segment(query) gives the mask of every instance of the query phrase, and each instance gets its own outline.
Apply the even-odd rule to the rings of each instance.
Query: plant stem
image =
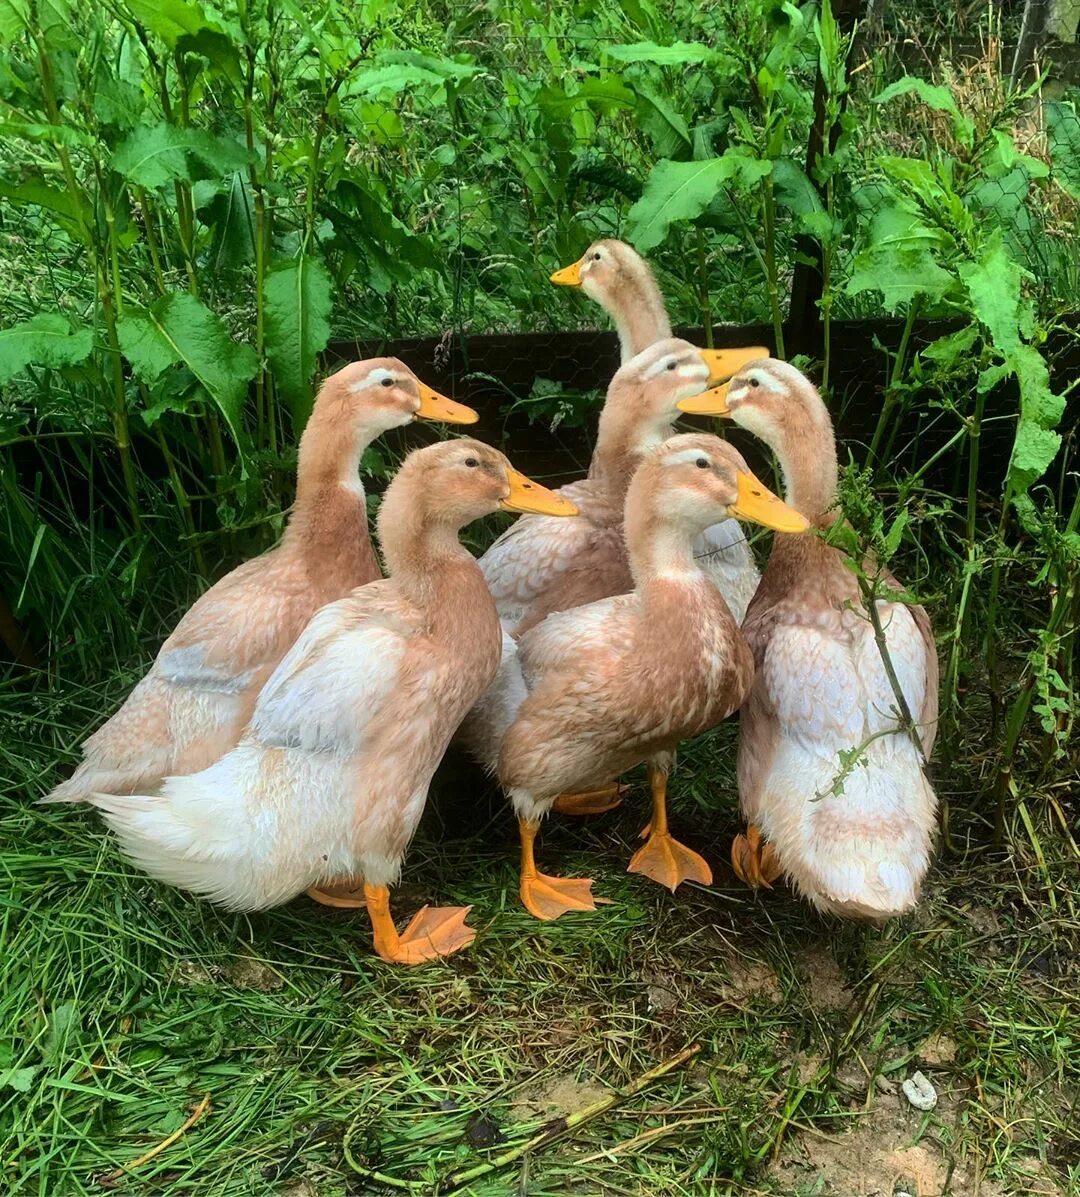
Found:
[[[771,176],[766,176],[762,181],[764,220],[764,256],[766,281],[775,339],[777,356],[781,358],[785,357],[783,322],[776,263],[775,200]]]
[[[699,277],[699,298],[705,343],[705,348],[713,348],[713,319],[710,298],[706,247],[704,231],[701,227],[697,227],[696,231]]]
[[[908,347],[919,308],[919,298],[917,295],[910,303],[896,354],[894,358],[887,387],[867,458],[867,465],[877,463],[880,449],[891,419],[892,412],[897,400],[899,386],[906,366]]]

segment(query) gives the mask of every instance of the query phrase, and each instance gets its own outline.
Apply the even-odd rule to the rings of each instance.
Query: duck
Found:
[[[206,591],[184,615],[160,649],[153,664],[116,713],[81,745],[82,759],[71,776],[40,801],[44,803],[85,802],[96,789],[127,794],[159,784],[165,776],[199,771],[237,744],[262,686],[319,607],[382,575],[368,532],[366,498],[358,473],[363,451],[384,432],[420,419],[459,424],[475,423],[478,413],[428,388],[400,359],[383,357],[350,363],[324,380],[299,443],[296,501],[279,544],[233,570]]]
[[[553,613],[634,589],[623,531],[624,498],[635,468],[643,454],[673,435],[678,399],[700,393],[713,379],[713,371],[700,350],[688,342],[671,337],[648,347],[615,372],[601,414],[588,476],[558,489],[581,513],[574,521],[538,516],[520,517],[479,559],[504,627],[502,662],[492,691],[463,725],[460,739],[467,750],[492,774],[496,771],[500,730],[505,730],[505,715],[522,692],[515,640]],[[579,789],[561,796],[555,807],[560,813],[579,816],[603,813],[620,804],[624,787],[616,784],[597,791]],[[701,561],[740,619],[752,592],[744,576],[734,590],[726,584],[731,576],[705,551]]]
[[[615,238],[594,241],[577,261],[554,272],[549,278],[554,285],[579,288],[607,313],[615,324],[619,340],[621,363],[625,365],[648,347],[672,337],[671,324],[662,294],[650,265],[628,244]],[[706,558],[733,611],[740,621],[760,579],[754,559],[738,521],[728,520],[704,531],[696,551]],[[767,355],[767,350],[760,346],[735,349],[702,349],[698,350],[719,381],[729,376],[742,366]]]
[[[924,607],[880,597],[875,603],[889,658],[916,729],[905,728],[856,579],[839,549],[827,543],[826,534],[837,518],[837,450],[831,419],[818,391],[807,377],[788,363],[769,358],[750,365],[712,394],[679,401],[684,413],[728,417],[772,448],[781,469],[786,501],[808,519],[814,535],[777,535],[742,628],[756,662],[756,677],[741,716],[737,768],[740,804],[749,828],[732,843],[732,864],[740,878],[756,887],[768,886],[784,874],[813,906],[836,915],[881,921],[913,908],[930,862],[938,801],[925,772],[938,728],[938,661],[932,626]],[[903,590],[893,575],[880,571],[889,591]],[[873,575],[877,566],[868,559],[863,568]]]
[[[573,504],[516,472],[502,453],[471,438],[437,443],[409,454],[386,491],[376,524],[389,576],[360,587],[316,612],[259,693],[250,721],[236,746],[203,771],[167,778],[156,793],[90,796],[129,859],[153,877],[239,911],[271,908],[324,881],[349,875],[363,892],[377,954],[390,963],[413,965],[458,951],[471,943],[475,932],[464,923],[469,907],[423,908],[400,935],[389,912],[389,892],[424,807],[431,778],[460,720],[495,676],[500,650],[500,621],[476,561],[458,539],[464,525],[500,509],[573,516]]]
[[[633,583],[632,591],[552,614],[520,637],[517,644],[524,694],[501,736],[496,774],[518,818],[521,849],[520,898],[528,911],[542,921],[595,908],[591,878],[555,878],[537,870],[534,845],[540,824],[558,796],[580,786],[599,789],[642,762],[646,762],[654,809],[645,844],[635,853],[628,869],[674,888],[686,879],[711,884],[711,869],[702,857],[677,841],[670,832],[666,806],[667,784],[678,742],[708,730],[742,705],[753,681],[753,658],[727,602],[693,553],[696,537],[716,520],[737,517],[791,533],[805,531],[808,522],[757,481],[733,446],[710,434],[685,434],[663,439],[643,456],[625,494],[624,526]]]

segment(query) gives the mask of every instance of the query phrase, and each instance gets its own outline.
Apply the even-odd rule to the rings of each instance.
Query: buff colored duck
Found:
[[[381,575],[368,533],[366,502],[358,471],[363,452],[380,434],[420,418],[466,425],[479,419],[473,410],[436,393],[397,358],[377,358],[350,364],[324,381],[299,444],[296,503],[279,545],[227,574],[196,601],[164,643],[150,669],[117,712],[82,745],[83,759],[72,776],[41,801],[48,803],[86,801],[95,789],[128,794],[158,784],[164,776],[201,770],[235,745],[250,716],[260,689],[317,609]]]
[[[582,514],[574,522],[536,516],[522,517],[489,548],[480,562],[504,626],[502,661],[494,687],[462,727],[462,741],[491,772],[495,772],[501,732],[523,691],[514,640],[551,614],[634,589],[623,533],[624,501],[633,472],[643,455],[672,435],[679,398],[698,394],[709,384],[711,372],[700,351],[687,342],[672,338],[648,347],[615,373],[599,421],[597,438],[588,477],[558,489]],[[561,796],[555,808],[563,814],[598,814],[619,804],[621,787],[614,785],[596,791],[585,789]],[[715,569],[715,559],[703,553],[703,564],[741,619],[748,596],[741,588],[734,594],[724,586],[727,571]]]
[[[937,730],[938,662],[930,622],[923,607],[880,599],[876,605],[892,665],[918,730],[921,748],[901,728],[895,713],[897,705],[857,584],[841,552],[816,536],[776,536],[768,564],[742,627],[758,665],[754,686],[742,714],[738,769],[741,805],[750,828],[733,844],[732,861],[738,874],[753,885],[767,885],[783,872],[817,908],[847,916],[884,919],[914,906],[930,857],[937,799],[924,772]],[[686,412],[727,416],[769,444],[781,466],[787,502],[823,531],[836,519],[837,458],[832,422],[817,390],[797,369],[778,360],[764,360],[746,368],[719,391],[679,403]],[[855,768],[843,764],[852,749],[859,753]]]
[[[573,515],[573,505],[514,471],[501,453],[469,438],[418,449],[408,457],[384,496],[377,527],[390,577],[360,587],[317,612],[264,686],[239,744],[202,772],[166,779],[157,795],[91,795],[130,858],[153,876],[236,910],[263,910],[333,877],[351,875],[362,885],[379,956],[395,963],[414,964],[464,948],[474,936],[464,922],[468,908],[423,909],[400,936],[389,914],[388,886],[394,881],[424,806],[431,777],[458,723],[493,678],[499,659],[500,623],[480,570],[457,536],[465,524],[499,509]]]
[[[629,244],[615,239],[595,241],[578,261],[551,274],[550,281],[559,286],[579,287],[610,316],[616,326],[623,366],[647,348],[672,336],[671,324],[663,297],[650,266]],[[729,520],[705,530],[694,552],[704,558],[739,622],[758,584],[759,575],[743,531],[737,521]],[[717,350],[703,349],[699,351],[718,380],[729,376],[742,366],[767,354],[763,347]]]
[[[550,615],[518,641],[524,695],[502,738],[497,772],[518,816],[522,848],[520,892],[525,907],[539,919],[555,919],[566,911],[594,909],[590,880],[544,876],[535,866],[534,843],[540,822],[560,794],[579,786],[603,787],[629,768],[647,761],[654,806],[647,842],[634,856],[629,869],[667,882],[692,878],[708,885],[712,875],[704,860],[671,837],[666,812],[666,783],[678,741],[707,730],[742,705],[753,676],[753,660],[725,599],[693,555],[694,539],[714,521],[735,516],[793,533],[806,528],[806,522],[757,481],[735,449],[717,437],[698,434],[666,438],[643,459],[628,488],[625,503],[625,532],[634,587],[631,592]]]

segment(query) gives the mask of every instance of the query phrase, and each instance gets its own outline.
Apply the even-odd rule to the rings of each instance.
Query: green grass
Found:
[[[437,1180],[507,1148],[522,1132],[586,1105],[695,1042],[703,1047],[696,1059],[624,1104],[467,1189],[470,1194],[844,1194],[903,1191],[963,1195],[1073,1193],[1080,1184],[1080,1023],[1075,858],[1065,836],[1042,836],[1043,864],[1020,835],[1004,855],[970,847],[986,841],[969,778],[939,770],[939,788],[953,803],[952,842],[970,851],[939,856],[918,913],[883,930],[825,920],[783,890],[758,898],[738,885],[723,859],[737,822],[732,767],[736,728],[729,723],[685,751],[674,784],[675,829],[717,865],[716,886],[672,895],[623,871],[644,816],[642,786],[618,812],[585,822],[551,820],[541,840],[541,860],[553,871],[595,876],[597,893],[613,900],[594,914],[541,926],[517,905],[515,829],[502,801],[452,760],[443,773],[394,901],[400,917],[427,901],[474,903],[475,947],[448,962],[406,971],[377,961],[364,917],[325,910],[304,900],[256,917],[228,915],[129,870],[88,811],[34,808],[29,801],[68,766],[63,752],[130,684],[131,674],[110,678],[94,691],[56,689],[50,696],[0,695],[4,725],[0,811],[0,1166],[4,1193],[60,1196],[102,1193],[101,1176],[138,1157],[179,1127],[206,1093],[212,1108],[172,1146],[119,1183],[126,1194],[336,1196],[385,1191],[349,1168],[342,1143],[359,1166],[436,1191]],[[896,1088],[918,1066],[931,1077],[942,1099],[932,1115],[916,1114]],[[485,1147],[486,1115],[511,1142]],[[1026,796],[1037,824],[1047,796]]]

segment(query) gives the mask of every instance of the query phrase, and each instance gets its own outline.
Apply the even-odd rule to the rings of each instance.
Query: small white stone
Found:
[[[909,1103],[915,1108],[922,1111],[930,1111],[935,1108],[938,1100],[936,1090],[928,1078],[920,1071],[916,1071],[912,1076],[904,1081],[902,1085],[902,1090]]]

